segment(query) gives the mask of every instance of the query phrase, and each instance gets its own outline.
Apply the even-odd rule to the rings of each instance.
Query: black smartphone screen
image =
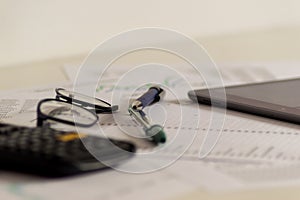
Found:
[[[289,107],[300,108],[300,79],[295,79],[293,80],[287,80],[275,82],[271,82],[256,84],[247,85],[230,87],[226,88],[226,94],[231,95],[238,96],[250,99],[262,101],[270,103]]]
[[[253,114],[272,118],[295,123],[300,124],[300,78],[295,79],[283,80],[242,85],[225,87],[226,97],[226,101],[223,99],[212,99],[216,103],[213,105],[222,107],[226,106],[226,108],[234,110]],[[210,92],[215,92],[213,93],[218,94],[220,88],[213,88],[211,89],[206,89],[191,91],[188,94],[191,99],[200,103],[207,104],[211,104],[212,100],[210,96]]]

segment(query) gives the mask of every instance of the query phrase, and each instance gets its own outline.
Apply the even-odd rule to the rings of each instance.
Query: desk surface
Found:
[[[270,30],[235,34],[202,38],[196,38],[202,44],[217,63],[232,62],[277,61],[300,61],[300,27],[290,27],[288,28],[278,28]],[[67,58],[61,58],[30,63],[26,63],[9,67],[0,68],[0,89],[15,89],[25,87],[55,83],[61,81],[65,81],[69,78],[64,74],[62,67],[65,63],[72,63],[77,64],[83,61],[86,55],[80,55],[76,56],[71,56]],[[198,199],[202,197],[204,199],[240,199],[273,199],[299,199],[300,193],[300,187],[281,187],[276,188],[234,192],[220,195],[216,194],[211,194],[200,190],[185,196],[178,197],[178,199]]]

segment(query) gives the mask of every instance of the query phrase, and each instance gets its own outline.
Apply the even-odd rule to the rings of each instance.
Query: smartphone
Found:
[[[281,80],[240,85],[225,87],[226,96],[226,100],[223,98],[218,98],[218,93],[220,93],[222,88],[203,89],[191,91],[188,92],[189,98],[199,103],[211,105],[217,106],[233,110],[257,115],[293,123],[300,124],[300,78],[295,78],[293,79]],[[211,99],[210,93],[214,92],[214,99]]]

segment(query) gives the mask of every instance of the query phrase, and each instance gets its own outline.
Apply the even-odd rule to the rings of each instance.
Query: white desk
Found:
[[[217,63],[230,62],[269,61],[300,61],[300,27],[293,28],[286,28],[236,34],[220,36],[216,36],[196,39],[202,43]],[[63,73],[62,66],[66,63],[80,63],[86,55],[81,55],[65,58],[41,61],[33,63],[26,63],[8,68],[0,68],[0,89],[9,89],[53,83],[66,80],[67,76]],[[273,199],[271,200],[282,199],[299,199],[300,193],[300,187],[279,187],[281,188],[264,189],[252,191],[244,191],[222,194],[211,194],[201,190],[176,198],[179,199],[205,199],[218,200],[216,199],[228,200]]]

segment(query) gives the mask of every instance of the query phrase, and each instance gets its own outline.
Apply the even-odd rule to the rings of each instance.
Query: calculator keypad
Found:
[[[124,155],[119,155],[114,146],[115,145],[127,151],[131,152],[135,150],[132,144],[125,142],[113,140],[109,140],[105,138],[84,135],[84,134],[71,133],[58,131],[45,127],[30,128],[11,125],[0,124],[0,164],[6,162],[2,159],[9,159],[13,163],[18,163],[22,165],[22,161],[24,165],[30,165],[31,160],[36,165],[42,164],[41,165],[51,166],[42,173],[47,173],[47,170],[54,172],[56,170],[63,174],[79,173],[82,169],[77,168],[83,163],[99,163],[99,169],[107,167],[100,162],[87,150],[92,150],[95,155],[103,155],[107,159],[114,159],[119,157],[124,159]],[[68,171],[60,171],[60,168],[65,170],[66,166],[73,169]]]

